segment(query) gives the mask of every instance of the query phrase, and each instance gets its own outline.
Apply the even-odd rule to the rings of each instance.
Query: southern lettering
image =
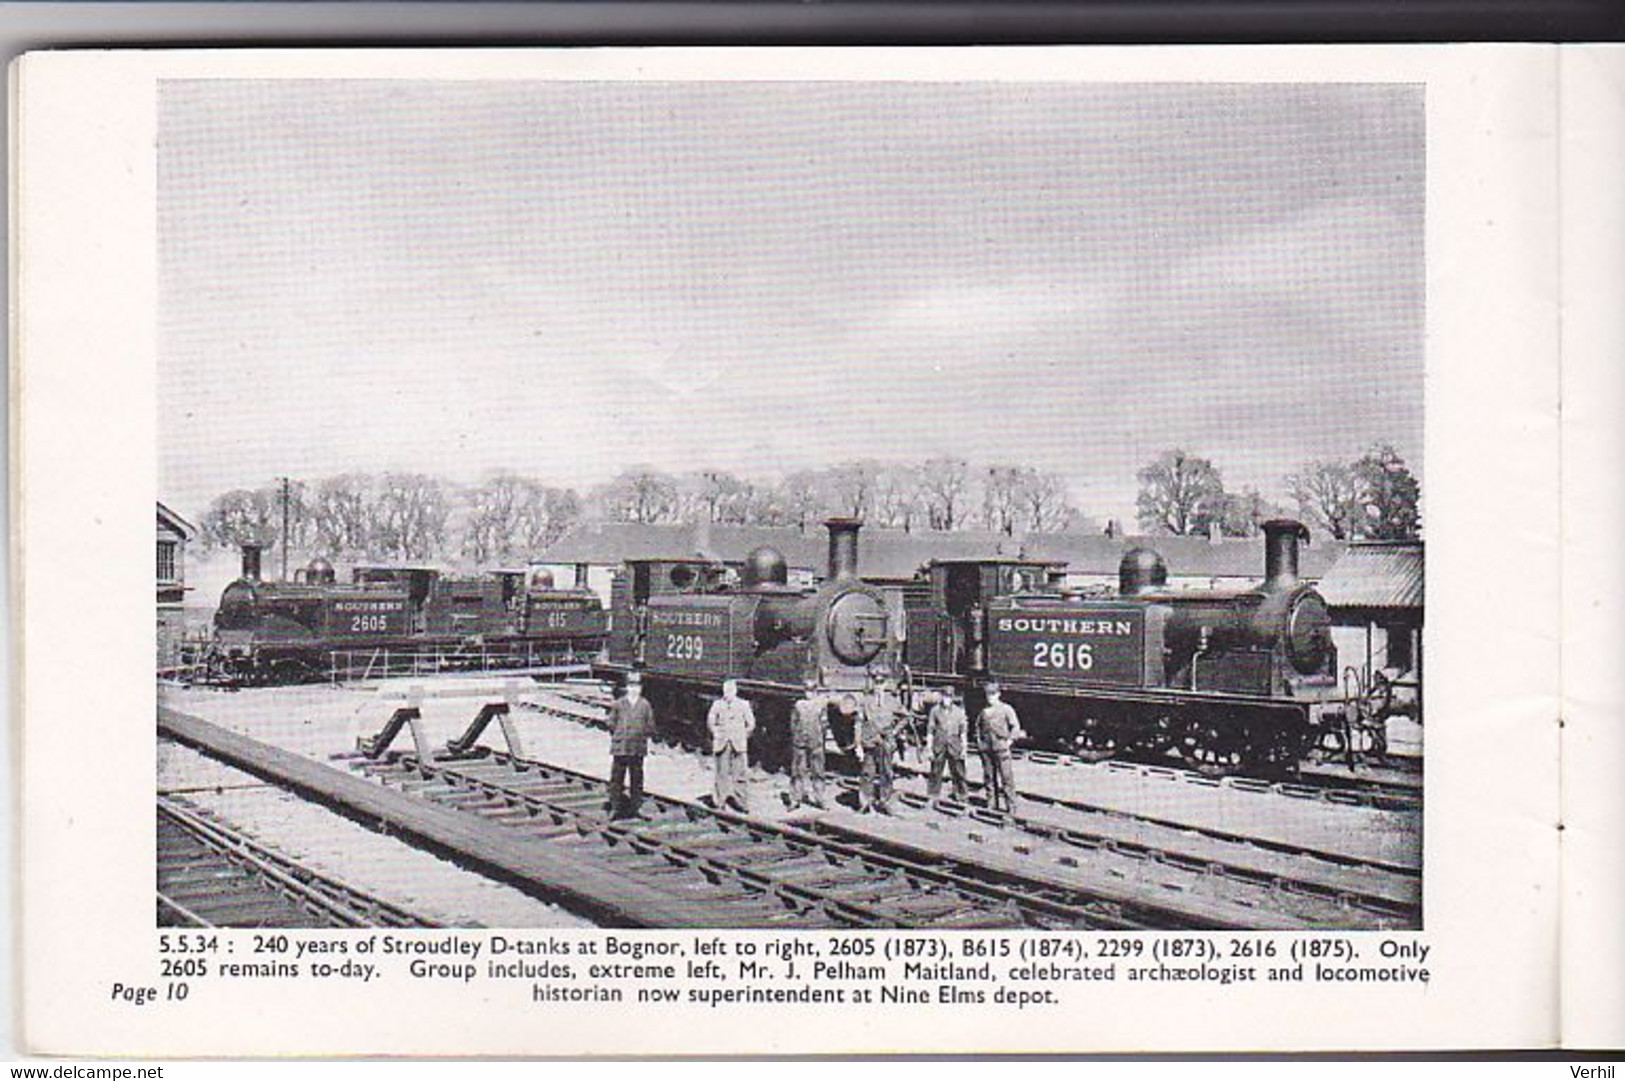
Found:
[[[998,630],[1002,632],[1021,632],[1050,634],[1129,636],[1135,632],[1133,622],[1128,620],[1082,619],[1069,617],[1001,616],[998,620]]]
[[[722,613],[701,611],[657,611],[650,612],[650,623],[655,625],[674,626],[717,627],[724,626],[724,617]]]

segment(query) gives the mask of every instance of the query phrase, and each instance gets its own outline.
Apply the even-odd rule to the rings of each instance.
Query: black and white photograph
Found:
[[[391,927],[1400,932],[1423,928],[1425,88],[1412,83],[165,79],[157,90],[157,924],[162,927]]]

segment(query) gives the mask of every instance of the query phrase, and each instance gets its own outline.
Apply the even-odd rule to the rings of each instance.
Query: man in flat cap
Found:
[[[609,715],[611,738],[610,811],[614,818],[638,817],[643,794],[644,764],[649,736],[655,726],[651,704],[641,697],[642,682],[641,675],[634,671],[627,675],[623,695],[612,704]],[[630,778],[630,794],[625,793],[625,783]]]
[[[791,783],[789,797],[792,809],[807,803],[819,808],[825,807],[823,791],[824,781],[828,699],[818,691],[818,678],[809,674],[804,680],[804,695],[793,705],[791,720]]]
[[[984,687],[987,703],[977,718],[985,784],[987,788],[989,809],[1014,813],[1016,796],[1013,769],[1012,748],[1014,741],[1025,736],[1015,710],[1002,699],[1002,689],[997,682],[990,682]]]
[[[948,773],[952,783],[953,799],[962,804],[967,802],[966,768],[965,764],[968,722],[966,714],[959,702],[957,692],[950,688],[942,691],[939,700],[930,711],[928,719],[929,741],[931,760],[928,788],[929,798],[934,802],[940,799],[944,768]]]

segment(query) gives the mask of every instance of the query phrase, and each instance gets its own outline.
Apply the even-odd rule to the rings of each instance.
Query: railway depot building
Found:
[[[185,631],[183,603],[186,590],[185,579],[185,546],[196,534],[195,528],[161,502],[156,502],[157,535],[156,540],[156,664],[159,669],[172,668],[180,663],[181,644]]]
[[[1025,559],[1065,564],[1063,582],[1066,587],[1105,593],[1116,589],[1122,553],[1133,547],[1151,547],[1162,554],[1167,564],[1171,589],[1244,588],[1260,579],[1264,565],[1264,538],[1226,539],[1167,536],[1109,536],[1101,533],[1007,534],[987,531],[908,531],[864,527],[860,539],[860,573],[865,579],[885,583],[906,583],[933,560]],[[824,575],[828,541],[822,526],[812,522],[808,528],[584,522],[572,529],[539,556],[531,565],[548,569],[559,583],[590,587],[608,603],[611,578],[624,561],[701,557],[739,569],[748,553],[759,547],[773,547],[786,558],[792,584],[809,585]],[[1317,541],[1301,549],[1300,576],[1313,583],[1324,576],[1347,548],[1342,542]]]
[[[1420,708],[1424,611],[1424,546],[1422,541],[1359,541],[1351,544],[1318,586],[1330,609],[1340,665],[1387,673],[1393,679],[1415,690]]]

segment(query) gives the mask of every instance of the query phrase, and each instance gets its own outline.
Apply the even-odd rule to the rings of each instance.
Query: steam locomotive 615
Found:
[[[1300,760],[1314,741],[1337,694],[1337,668],[1328,607],[1315,588],[1298,580],[1299,541],[1308,537],[1303,524],[1285,519],[1265,523],[1266,555],[1262,584],[1236,591],[1179,591],[1167,589],[1168,568],[1159,554],[1146,548],[1130,549],[1121,560],[1117,594],[1089,598],[1056,588],[1058,566],[1008,559],[934,562],[927,570],[929,589],[910,591],[906,661],[915,678],[923,682],[952,681],[965,685],[973,698],[982,682],[998,680],[1034,739],[1074,750],[1088,757],[1176,752],[1202,772],[1220,774],[1288,766]]]
[[[325,671],[336,651],[435,650],[456,657],[459,652],[497,663],[592,658],[603,646],[608,618],[596,594],[584,589],[556,589],[548,572],[494,571],[483,577],[453,578],[427,568],[356,567],[350,583],[338,583],[333,567],[323,558],[296,572],[294,582],[262,580],[258,547],[244,546],[242,576],[223,591],[205,661],[216,677],[234,681],[265,682],[302,678]]]
[[[858,573],[858,521],[834,518],[826,523],[829,534],[828,574],[820,585],[808,589],[789,585],[786,560],[768,547],[750,553],[736,581],[716,562],[698,559],[630,561],[615,578],[611,594],[612,627],[601,675],[616,680],[635,667],[643,671],[644,692],[666,722],[675,722],[682,735],[699,739],[707,702],[725,678],[739,679],[742,693],[754,702],[759,724],[751,745],[757,760],[776,764],[787,754],[789,708],[810,676],[826,692],[861,691],[877,681],[897,681],[901,674],[901,605],[886,592],[861,580]]]

